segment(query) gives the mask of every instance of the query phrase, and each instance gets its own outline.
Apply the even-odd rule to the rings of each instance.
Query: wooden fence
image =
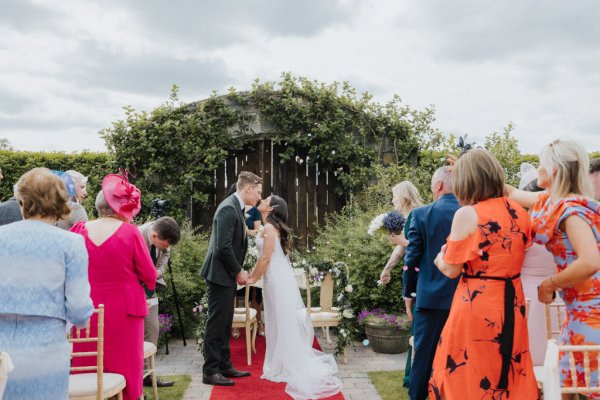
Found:
[[[230,185],[236,182],[238,172],[244,170],[253,172],[263,178],[263,198],[274,193],[287,201],[289,212],[289,225],[292,229],[296,238],[296,247],[311,245],[318,226],[323,223],[326,214],[339,211],[344,206],[344,199],[335,193],[338,182],[335,172],[320,169],[318,164],[309,165],[304,158],[296,156],[289,160],[281,159],[278,154],[282,152],[282,148],[269,139],[264,139],[249,142],[243,151],[232,154],[213,174],[213,189],[210,193],[208,204],[202,205],[193,205],[192,212],[192,221],[195,226],[203,226],[210,228],[216,207],[226,196],[227,191]]]

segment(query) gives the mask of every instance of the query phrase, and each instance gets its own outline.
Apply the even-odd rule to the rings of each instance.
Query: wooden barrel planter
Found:
[[[364,327],[367,338],[371,347],[375,352],[387,354],[397,354],[407,351],[409,344],[409,339],[411,335],[410,330],[400,330],[395,326],[377,325],[366,323]]]

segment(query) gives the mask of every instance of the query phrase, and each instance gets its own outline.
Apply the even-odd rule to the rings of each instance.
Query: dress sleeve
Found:
[[[138,278],[143,282],[146,287],[151,290],[155,290],[156,284],[157,271],[155,267],[145,242],[139,230],[133,224],[132,226],[131,233],[133,237],[133,254],[135,270],[136,270]]]
[[[82,236],[73,236],[72,245],[68,249],[65,256],[65,300],[66,316],[68,321],[79,327],[83,327],[92,314],[94,308],[90,295],[90,284],[88,278],[88,253]]]
[[[444,257],[444,262],[451,264],[460,264],[477,259],[483,254],[479,247],[480,239],[479,231],[477,230],[464,239],[455,241],[448,238],[446,243],[447,245],[446,251]]]

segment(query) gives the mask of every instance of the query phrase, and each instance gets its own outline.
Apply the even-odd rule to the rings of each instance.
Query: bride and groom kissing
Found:
[[[287,225],[288,213],[287,203],[280,197],[272,195],[262,201],[262,178],[250,172],[242,171],[238,176],[235,193],[223,200],[215,212],[208,250],[200,275],[205,279],[208,298],[208,313],[203,348],[205,362],[203,366],[203,384],[232,386],[236,383],[231,379],[249,376],[249,372],[239,370],[233,367],[230,355],[229,337],[233,318],[235,294],[238,285],[251,284],[264,277],[263,293],[266,351],[262,379],[286,383],[286,391],[293,399],[318,399],[332,396],[341,391],[341,381],[336,377],[337,367],[333,356],[313,349],[314,331],[309,315],[306,311],[288,255],[291,242],[291,231]],[[249,274],[242,269],[248,242],[244,213],[245,204],[256,204],[265,226],[257,236],[256,242],[259,253],[258,262]]]

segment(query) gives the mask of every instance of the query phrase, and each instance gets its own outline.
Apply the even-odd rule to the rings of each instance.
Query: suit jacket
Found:
[[[0,204],[0,225],[6,225],[23,219],[19,205],[15,197],[11,197],[10,199]]]
[[[455,212],[461,207],[453,194],[445,194],[436,201],[428,205],[417,208],[412,211],[412,217],[407,238],[409,242],[405,252],[405,265],[409,268],[404,272],[403,291],[403,297],[413,297],[412,293],[416,293],[416,307],[430,309],[449,310],[459,278],[450,279],[443,275],[433,263],[441,248],[445,243],[450,231]]]
[[[168,264],[170,257],[170,248],[165,249],[158,249],[158,255],[155,264],[156,269],[161,272],[161,277],[157,279],[156,283],[161,286],[166,287],[166,283],[164,279],[165,270]],[[149,222],[139,227],[138,228],[144,240],[149,252],[151,252],[152,243],[150,241],[150,231],[155,222]]]
[[[244,212],[239,201],[234,194],[223,200],[215,212],[210,240],[206,257],[200,273],[206,280],[212,283],[227,287],[235,285],[236,283],[235,276],[241,271],[247,247],[247,238],[245,234],[245,223]]]

